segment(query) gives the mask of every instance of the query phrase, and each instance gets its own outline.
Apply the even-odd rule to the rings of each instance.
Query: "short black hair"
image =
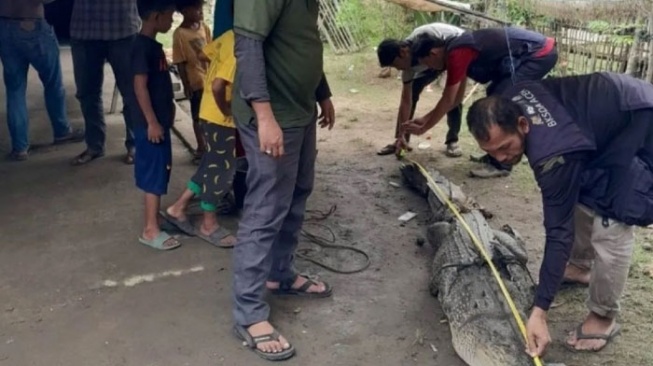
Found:
[[[411,53],[414,59],[422,58],[428,56],[432,49],[437,48],[441,48],[445,46],[446,42],[442,39],[429,34],[422,34],[417,36],[412,44],[411,49]]]
[[[493,125],[497,125],[506,133],[518,133],[518,120],[523,114],[521,109],[518,104],[507,98],[495,95],[476,100],[469,109],[467,115],[467,122],[469,131],[477,140],[484,141],[489,141],[489,128]]]
[[[137,0],[137,6],[139,15],[142,19],[146,19],[153,13],[160,13],[175,8],[175,0]]]
[[[407,43],[403,41],[394,39],[385,39],[377,46],[377,54],[380,66],[385,67],[391,66],[395,59],[400,56],[400,51],[402,47],[407,46]]]
[[[189,7],[202,6],[206,3],[205,2],[204,0],[175,0],[175,4],[177,12],[181,12],[185,9]]]

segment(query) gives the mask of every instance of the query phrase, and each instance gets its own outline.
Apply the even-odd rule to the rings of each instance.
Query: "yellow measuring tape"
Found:
[[[470,237],[488,264],[492,272],[500,287],[503,294],[509,305],[511,311],[525,340],[525,342],[528,346],[528,339],[525,325],[505,285],[485,248],[460,214],[456,207],[440,188],[423,166],[414,160],[404,157],[403,159],[417,166],[421,173],[426,178],[429,185],[440,197],[445,202],[449,208],[455,215],[468,233],[469,233]],[[534,362],[536,366],[542,366],[542,363],[539,357],[534,357]]]

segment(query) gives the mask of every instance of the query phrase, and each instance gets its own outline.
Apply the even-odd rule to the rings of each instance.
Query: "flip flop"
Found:
[[[231,245],[223,244],[221,241],[228,236],[233,235],[230,231],[221,226],[213,232],[208,236],[201,233],[200,229],[198,227],[195,231],[195,235],[200,238],[215,246],[222,248],[233,248],[235,245]]]
[[[269,361],[281,361],[289,359],[295,355],[295,350],[293,345],[291,344],[288,349],[275,353],[270,353],[262,351],[257,348],[258,344],[273,341],[279,341],[280,334],[275,329],[272,333],[254,337],[242,326],[236,325],[234,327],[234,332],[237,338],[243,341],[245,345],[249,347],[253,351],[262,358]]]
[[[586,340],[590,339],[594,340],[598,339],[606,341],[604,345],[597,349],[593,349],[579,350],[574,347],[575,346],[569,345],[565,340],[564,344],[567,349],[573,352],[578,353],[595,353],[600,351],[608,345],[616,336],[620,334],[621,330],[621,325],[615,324],[612,331],[608,334],[586,334],[582,333],[582,327],[583,323],[580,323],[576,329],[576,339],[581,340],[585,339]]]
[[[174,217],[170,215],[164,210],[160,210],[159,213],[165,220],[180,230],[184,233],[190,236],[196,236],[196,231],[194,227],[189,220],[181,221]]]
[[[325,290],[322,292],[307,292],[311,285],[317,285],[319,284],[307,278],[307,281],[303,285],[298,288],[292,288],[292,286],[295,282],[298,276],[296,276],[290,280],[280,282],[280,285],[278,289],[270,290],[271,293],[275,295],[289,295],[302,297],[315,298],[324,298],[328,297],[332,295],[332,287],[326,282],[322,281],[325,286]]]
[[[177,248],[182,244],[165,232],[161,231],[157,237],[152,240],[148,240],[143,238],[144,237],[139,237],[139,242],[150,247],[160,250],[169,250]]]

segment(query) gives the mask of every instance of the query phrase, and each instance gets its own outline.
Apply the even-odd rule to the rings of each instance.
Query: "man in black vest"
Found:
[[[530,353],[540,356],[550,341],[546,319],[547,312],[562,282],[589,285],[588,315],[567,340],[567,346],[578,351],[599,351],[621,330],[615,319],[620,309],[619,300],[627,279],[633,247],[633,226],[646,226],[653,223],[653,85],[624,75],[609,73],[594,73],[589,75],[524,82],[509,88],[500,95],[490,96],[475,102],[468,112],[468,127],[482,149],[502,164],[515,165],[526,155],[542,193],[546,241],[534,308],[527,325]]]
[[[446,86],[439,101],[433,110],[422,117],[407,121],[404,125],[406,132],[421,135],[437,124],[447,112],[461,103],[464,97],[467,78],[482,84],[488,83],[487,96],[500,93],[514,83],[522,81],[540,80],[555,66],[558,56],[554,39],[529,30],[514,27],[481,29],[471,32],[466,32],[446,43],[440,39],[426,35],[421,36],[413,43],[412,54],[422,65],[434,70],[447,70]],[[478,160],[484,164],[483,168],[471,170],[471,176],[482,178],[509,176],[512,167],[500,163],[487,155]]]

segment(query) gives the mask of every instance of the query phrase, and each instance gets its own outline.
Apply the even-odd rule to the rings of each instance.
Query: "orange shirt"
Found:
[[[196,29],[178,27],[173,34],[173,64],[186,64],[187,77],[187,81],[191,91],[202,90],[207,69],[207,63],[200,60],[199,56],[205,46],[212,40],[210,28],[202,22],[199,27]]]

